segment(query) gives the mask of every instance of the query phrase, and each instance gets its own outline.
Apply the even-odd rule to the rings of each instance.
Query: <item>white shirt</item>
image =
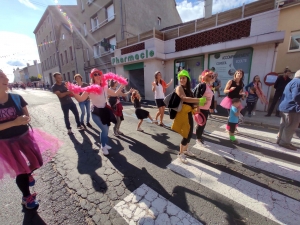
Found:
[[[159,83],[158,82],[158,87],[156,84],[155,87],[155,99],[163,99],[165,98],[165,94],[164,94],[162,85]]]
[[[107,96],[108,96],[107,92],[108,88],[106,85],[103,89],[102,87],[102,92],[99,96],[99,94],[96,94],[90,93],[89,96],[92,103],[91,106],[91,108],[93,104],[94,105],[98,108],[104,108],[106,104],[107,100]]]

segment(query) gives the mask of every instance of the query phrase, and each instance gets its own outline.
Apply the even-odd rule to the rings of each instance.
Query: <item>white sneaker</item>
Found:
[[[156,120],[152,120],[153,125],[154,124],[158,124],[158,121]]]
[[[107,146],[101,148],[102,150],[103,155],[109,155],[108,149],[105,147]]]
[[[137,131],[143,132],[144,131],[140,128],[137,128]]]
[[[188,150],[184,151],[184,154],[188,156],[194,157],[196,155],[194,153]]]
[[[112,147],[106,144],[105,147],[108,151],[109,150],[113,148]]]
[[[178,154],[178,158],[182,161],[181,162],[186,164],[188,162],[185,155],[183,154]]]
[[[214,111],[215,113],[219,113],[218,112],[215,108]]]
[[[252,115],[255,116],[255,111],[254,112],[253,110]]]

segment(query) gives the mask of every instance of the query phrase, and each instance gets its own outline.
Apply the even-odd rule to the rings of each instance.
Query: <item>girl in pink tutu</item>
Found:
[[[228,95],[221,101],[220,105],[224,108],[228,110],[230,110],[232,103],[232,99],[236,98],[240,99],[244,97],[245,93],[243,91],[244,86],[243,79],[244,74],[243,70],[237,70],[234,75],[234,79],[228,81],[223,92]],[[243,108],[241,104],[239,107],[239,108]]]
[[[29,129],[30,116],[26,107],[27,103],[20,95],[16,94],[7,93],[8,85],[8,78],[0,69],[0,147],[0,180],[6,175],[13,177],[16,177],[16,183],[23,195],[22,202],[27,209],[32,209],[37,207],[36,194],[31,194],[29,188],[35,184],[35,181],[32,175],[33,171],[41,167],[45,162],[50,160],[59,148],[60,144],[57,139],[37,129]]]

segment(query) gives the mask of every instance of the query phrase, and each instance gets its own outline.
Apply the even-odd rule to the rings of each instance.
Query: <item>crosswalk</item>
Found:
[[[299,196],[299,186],[294,194],[287,194],[279,188],[270,188],[264,183],[254,182],[250,179],[246,179],[242,176],[238,176],[237,173],[230,174],[230,170],[224,171],[205,162],[197,157],[193,158],[189,158],[187,164],[182,163],[178,158],[174,160],[166,167],[171,171],[213,192],[223,196],[230,201],[232,201],[263,217],[268,221],[279,224],[300,225],[300,205]],[[212,156],[229,160],[230,163],[239,163],[247,168],[254,168],[258,171],[269,174],[272,179],[287,180],[294,182],[300,182],[300,151],[290,151],[275,144],[276,134],[252,129],[248,128],[240,127],[238,138],[241,144],[235,145],[231,144],[227,132],[215,130],[207,135],[209,140],[203,145],[195,144],[191,150],[195,153],[205,153]],[[129,224],[203,224],[183,211],[186,209],[181,209],[161,196],[146,185],[143,185],[114,207]],[[151,203],[149,196],[154,200],[161,203],[156,205]],[[177,212],[172,214],[169,208],[173,209]],[[295,139],[293,143],[299,143],[299,139]],[[136,208],[139,208],[138,213],[134,213]],[[226,128],[221,125],[221,129]],[[179,219],[177,214],[181,214]],[[267,222],[261,224],[270,224]],[[256,138],[260,136],[264,138]],[[249,221],[251,224],[251,217]]]

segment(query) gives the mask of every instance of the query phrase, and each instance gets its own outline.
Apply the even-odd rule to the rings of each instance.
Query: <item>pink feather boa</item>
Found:
[[[101,86],[94,84],[91,85],[83,88],[75,84],[69,83],[69,81],[66,85],[69,91],[74,92],[72,93],[78,94],[84,92],[86,92],[96,94],[101,94],[104,87],[107,86],[107,82],[108,80],[112,80],[116,81],[122,85],[127,85],[128,83],[125,78],[117,75],[113,73],[109,72],[109,73],[103,75]]]

